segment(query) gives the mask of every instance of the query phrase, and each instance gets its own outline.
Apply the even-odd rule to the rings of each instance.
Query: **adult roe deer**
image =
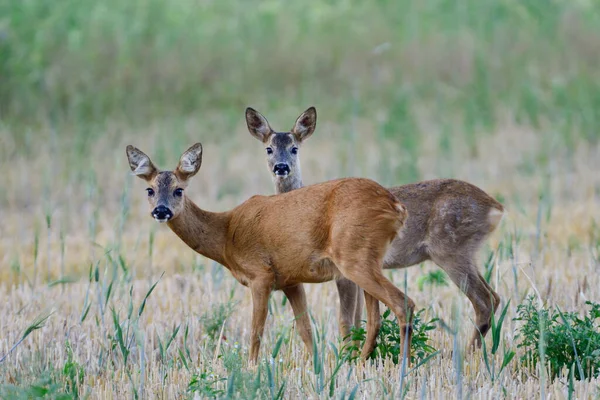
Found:
[[[408,217],[401,235],[394,240],[384,259],[384,269],[405,268],[430,259],[444,270],[455,284],[464,292],[473,305],[476,315],[476,327],[470,343],[481,347],[481,335],[485,336],[490,327],[490,320],[500,303],[500,297],[488,284],[478,271],[475,256],[483,240],[496,229],[505,211],[502,205],[479,188],[467,182],[451,179],[437,179],[388,188],[408,210]],[[290,132],[275,132],[263,115],[251,108],[246,108],[246,121],[250,134],[262,142],[266,149],[268,165],[278,193],[286,193],[303,187],[298,152],[303,142],[314,133],[317,116],[315,107],[310,107],[298,117]],[[359,327],[362,310],[359,287],[342,276],[335,280],[340,299],[339,324],[342,335],[347,337],[352,323]],[[370,306],[367,298],[367,328],[368,342],[374,344],[379,328],[379,303]]]
[[[202,158],[202,145],[197,143],[184,152],[174,171],[159,171],[146,154],[132,146],[127,146],[126,151],[131,171],[149,184],[147,191],[152,216],[159,222],[166,222],[170,229],[195,251],[225,266],[241,284],[251,289],[253,306],[250,353],[250,362],[256,362],[267,314],[269,293],[274,290],[282,290],[289,300],[296,319],[296,327],[307,348],[312,352],[312,336],[303,283],[319,283],[343,276],[363,288],[366,296],[373,295],[372,304],[382,301],[395,313],[410,344],[413,303],[382,274],[383,259],[389,245],[403,226],[407,215],[405,208],[388,190],[371,180],[356,178],[341,179],[305,187],[286,194],[271,196],[254,196],[232,210],[220,213],[204,211],[193,203],[184,193],[189,181],[200,169]],[[365,351],[374,348],[372,344],[365,344]]]

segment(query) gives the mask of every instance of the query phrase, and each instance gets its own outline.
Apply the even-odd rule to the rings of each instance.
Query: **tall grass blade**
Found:
[[[141,315],[143,312],[148,298],[159,282],[164,274],[164,271],[159,278],[150,288],[146,294],[139,308],[138,312],[138,316],[142,316]]]

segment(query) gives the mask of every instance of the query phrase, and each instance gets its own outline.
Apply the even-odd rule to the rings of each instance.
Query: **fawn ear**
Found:
[[[148,156],[140,150],[135,147],[131,145],[127,145],[126,152],[131,170],[137,176],[147,181],[149,181],[154,178],[158,171]]]
[[[310,107],[298,117],[291,132],[295,137],[298,142],[302,142],[312,135],[315,129],[316,125],[317,115],[315,107]]]
[[[265,117],[257,111],[249,107],[248,107],[245,114],[248,129],[251,135],[262,142],[265,143],[273,131]]]
[[[196,143],[183,153],[181,157],[178,165],[175,171],[175,173],[180,180],[185,181],[192,177],[197,173],[200,168],[202,161],[202,147],[201,143]]]

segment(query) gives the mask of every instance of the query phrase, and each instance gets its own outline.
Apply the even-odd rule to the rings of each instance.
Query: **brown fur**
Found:
[[[302,282],[323,282],[342,276],[357,284],[379,301],[383,302],[394,311],[402,324],[410,323],[413,303],[409,300],[407,310],[403,293],[384,277],[382,271],[383,258],[389,245],[402,227],[407,216],[406,210],[390,192],[371,180],[356,178],[341,179],[306,187],[279,196],[254,196],[229,212],[215,213],[202,210],[184,195],[176,197],[174,190],[187,188],[188,180],[200,169],[202,149],[198,143],[183,154],[176,170],[172,172],[158,172],[145,154],[130,145],[126,148],[132,171],[136,172],[140,163],[152,166],[153,170],[143,169],[143,177],[154,191],[149,198],[151,208],[167,207],[173,215],[167,224],[187,245],[199,253],[218,262],[228,268],[236,279],[252,290],[253,308],[250,360],[256,361],[266,318],[269,293],[273,290],[282,290],[289,299],[297,320],[297,329],[308,349],[312,352],[312,338],[310,324],[306,311],[306,300]]]
[[[441,267],[472,302],[476,315],[476,326],[471,341],[472,345],[481,345],[480,335],[485,335],[489,328],[493,310],[497,310],[501,298],[485,281],[478,271],[475,256],[483,241],[500,224],[504,211],[503,206],[479,188],[467,182],[450,179],[438,179],[400,186],[389,189],[407,208],[409,216],[402,232],[393,242],[384,259],[384,269],[403,268],[431,260]],[[251,108],[246,109],[246,118],[250,133],[258,131],[263,132],[259,138],[265,145],[272,148],[274,156],[268,157],[268,165],[274,179],[277,193],[285,193],[302,187],[302,182],[299,157],[288,152],[290,147],[300,147],[305,137],[300,137],[293,132],[300,121],[305,121],[304,129],[312,134],[316,126],[316,111],[312,106],[301,115],[290,132],[274,132],[265,117]],[[362,312],[359,286],[341,276],[336,282],[340,299],[340,329],[343,336],[347,336],[352,325],[359,326]],[[364,350],[368,352],[374,348],[379,326],[379,303],[365,294],[367,307],[368,335]],[[290,176],[282,178],[274,176],[272,166],[281,162],[289,163]],[[279,148],[281,143],[286,143],[285,149]],[[304,118],[308,114],[314,118]]]

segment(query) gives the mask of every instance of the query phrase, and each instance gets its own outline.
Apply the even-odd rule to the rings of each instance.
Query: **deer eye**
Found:
[[[291,152],[294,156],[295,155],[298,153],[298,149],[297,147],[293,147],[291,150]]]
[[[181,197],[183,193],[183,189],[179,188],[177,188],[174,192],[174,196],[179,197]]]
[[[153,197],[155,193],[153,189],[152,188],[148,188],[146,189],[148,196],[149,197]]]
[[[273,149],[271,147],[267,147],[266,150],[267,154],[269,154],[269,155],[273,153]]]

